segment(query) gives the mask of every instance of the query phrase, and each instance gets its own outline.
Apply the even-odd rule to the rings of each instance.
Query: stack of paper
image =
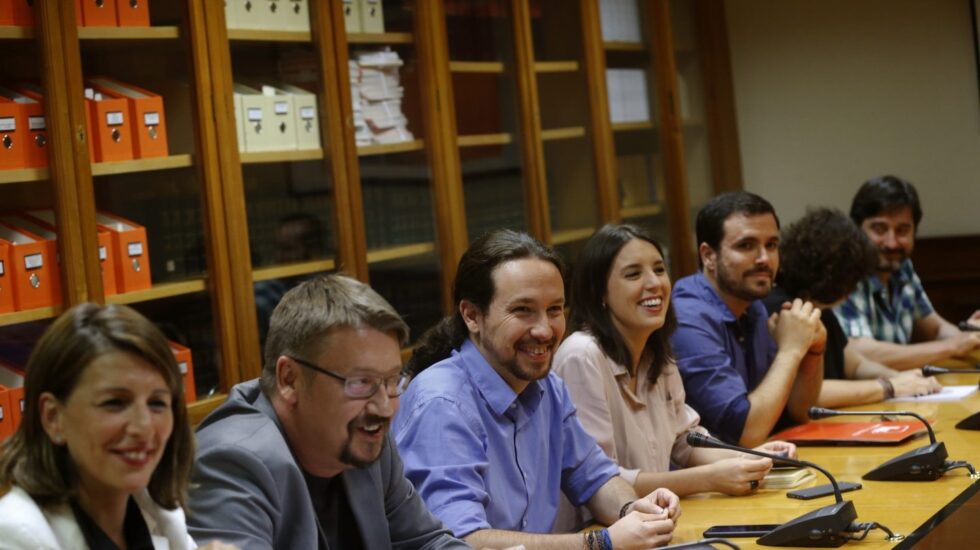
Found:
[[[628,42],[641,42],[640,20],[637,0],[600,0],[600,16],[603,40],[607,42],[617,41]]]
[[[358,145],[405,142],[415,138],[407,128],[408,121],[402,111],[401,104],[405,89],[400,85],[399,68],[404,64],[397,53],[387,48],[381,51],[357,53],[356,60],[350,63],[352,98],[354,110],[355,136]]]
[[[611,123],[650,121],[649,99],[646,76],[646,72],[642,69],[611,68],[606,70],[609,108]]]
[[[786,489],[796,487],[815,478],[815,476],[809,469],[801,467],[773,468],[765,477],[762,482],[762,487],[769,489]]]

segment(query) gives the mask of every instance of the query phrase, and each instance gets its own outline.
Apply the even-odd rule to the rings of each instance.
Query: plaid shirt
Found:
[[[891,274],[889,287],[884,286],[879,278],[873,275],[860,282],[847,300],[834,309],[842,327],[849,337],[868,337],[883,341],[906,344],[911,341],[914,322],[931,314],[934,310],[910,261],[906,259],[897,271]]]

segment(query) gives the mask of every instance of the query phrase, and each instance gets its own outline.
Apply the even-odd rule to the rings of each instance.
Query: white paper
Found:
[[[932,394],[917,397],[913,396],[896,397],[886,400],[886,402],[934,402],[957,401],[963,399],[977,390],[978,386],[974,384],[972,385],[956,385],[944,386],[940,392]]]

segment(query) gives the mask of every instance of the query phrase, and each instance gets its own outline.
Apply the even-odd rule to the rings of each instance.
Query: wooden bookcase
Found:
[[[603,223],[629,220],[649,225],[668,248],[676,277],[696,269],[692,214],[708,195],[742,187],[722,5],[708,0],[637,0],[643,39],[627,43],[603,40],[599,0],[385,0],[385,32],[346,32],[342,1],[308,0],[310,31],[229,30],[222,1],[152,0],[149,28],[78,28],[73,11],[51,2],[36,2],[35,27],[0,27],[0,39],[7,51],[0,84],[33,79],[44,88],[50,147],[50,167],[0,171],[0,200],[3,210],[50,208],[57,213],[64,305],[0,315],[0,339],[39,329],[69,305],[87,301],[130,303],[194,351],[199,401],[191,406],[195,419],[213,409],[233,383],[256,376],[261,370],[260,323],[283,290],[312,274],[340,270],[373,284],[408,320],[415,336],[452,308],[449,288],[458,259],[476,233],[501,226],[523,229],[552,244],[573,261],[581,244]],[[168,157],[109,163],[90,162],[83,78],[99,74],[136,84],[164,95],[170,131]],[[297,84],[315,94],[320,147],[295,150],[240,152],[234,93],[236,82]],[[382,47],[398,52],[410,140],[392,143],[357,145],[348,60]],[[154,282],[149,290],[106,296],[102,284],[95,229],[96,210],[108,210],[147,226]],[[643,69],[648,83],[649,120],[614,123],[610,113],[606,70],[619,67]],[[640,200],[623,187],[637,158],[660,194]],[[304,250],[288,255],[280,235],[303,225]]]

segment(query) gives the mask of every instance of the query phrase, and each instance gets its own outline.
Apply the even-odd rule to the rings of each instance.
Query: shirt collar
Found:
[[[529,414],[533,414],[541,400],[544,390],[539,381],[531,382],[521,394],[517,394],[486,360],[473,342],[467,338],[457,353],[461,356],[467,374],[490,407],[499,416],[504,415],[515,401],[519,401],[528,410]]]
[[[693,280],[698,288],[698,293],[701,299],[721,313],[723,322],[729,323],[736,322],[736,318],[728,306],[722,299],[719,293],[703,273],[699,271],[693,275]],[[746,315],[751,313],[752,309],[750,306],[746,311]]]

